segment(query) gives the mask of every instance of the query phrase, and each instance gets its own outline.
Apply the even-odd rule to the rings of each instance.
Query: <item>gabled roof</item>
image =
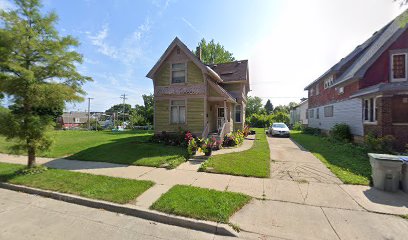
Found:
[[[389,46],[407,29],[408,25],[403,28],[400,25],[400,15],[381,29],[373,34],[369,39],[362,44],[356,47],[351,53],[341,60],[317,79],[304,88],[307,90],[314,84],[324,78],[332,74],[341,74],[335,78],[333,86],[343,83],[347,81],[360,78],[364,76],[367,70]]]
[[[174,48],[178,46],[187,56],[191,60],[205,73],[209,75],[217,81],[222,83],[222,80],[220,76],[214,71],[199,60],[197,56],[195,56],[181,40],[177,37],[176,37],[168,47],[166,50],[146,76],[147,77],[153,79],[154,75],[159,68],[172,51]]]
[[[209,85],[217,92],[221,95],[225,97],[228,101],[235,103],[236,103],[236,99],[223,88],[217,84],[212,82],[213,81],[208,81]]]
[[[226,63],[216,64],[207,65],[216,72],[222,78],[224,82],[243,81],[249,82],[248,81],[248,60],[240,60],[238,61],[230,62]]]

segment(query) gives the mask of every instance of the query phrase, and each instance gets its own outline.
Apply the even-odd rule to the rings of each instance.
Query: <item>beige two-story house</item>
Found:
[[[174,133],[180,130],[188,130],[197,136],[206,138],[209,134],[216,135],[221,138],[226,134],[243,128],[245,119],[245,108],[247,100],[247,94],[250,90],[248,68],[248,60],[236,61],[227,63],[207,65],[202,62],[199,55],[197,56],[190,50],[176,37],[158,61],[146,76],[153,80],[154,90],[154,128],[156,134],[167,133]]]

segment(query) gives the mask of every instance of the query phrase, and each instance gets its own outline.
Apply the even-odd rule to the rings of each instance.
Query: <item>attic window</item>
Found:
[[[334,82],[333,75],[332,75],[327,78],[326,79],[324,82],[324,89],[326,89],[332,86]]]
[[[397,54],[392,54],[392,58],[391,59],[392,63],[391,81],[403,81],[407,80],[407,53],[399,53]]]
[[[171,75],[171,83],[185,83],[186,81],[186,64],[184,63],[175,63],[177,64],[172,64]]]

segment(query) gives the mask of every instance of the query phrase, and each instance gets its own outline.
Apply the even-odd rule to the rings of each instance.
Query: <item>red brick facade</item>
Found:
[[[325,89],[324,88],[324,80],[323,80],[316,84],[319,84],[319,94],[317,95],[310,96],[310,90],[309,92],[309,96],[308,100],[309,104],[309,108],[313,108],[319,106],[326,105],[331,103],[348,99],[352,94],[359,90],[359,83],[358,81],[350,83],[344,87],[344,92],[343,94],[339,94],[336,89],[337,88],[332,87]],[[314,87],[316,90],[316,85]]]

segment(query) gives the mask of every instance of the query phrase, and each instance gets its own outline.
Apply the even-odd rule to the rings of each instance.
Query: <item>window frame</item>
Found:
[[[362,112],[363,118],[363,122],[366,124],[377,124],[377,108],[376,103],[377,97],[371,97],[367,98],[364,98],[363,101],[363,114]]]
[[[173,62],[171,63],[170,64],[170,84],[173,85],[182,85],[187,83],[187,62]],[[183,64],[184,66],[184,71],[185,75],[184,78],[184,82],[173,82],[173,72],[180,71],[183,69],[172,68],[174,67],[172,66],[177,64]]]
[[[317,107],[316,110],[316,119],[320,119],[320,114],[319,107]]]
[[[169,123],[172,124],[177,124],[175,125],[183,124],[187,124],[187,99],[170,99],[169,102]],[[172,109],[173,107],[177,107],[178,111],[178,120],[177,122],[173,122],[172,115]],[[184,122],[180,122],[180,107],[184,107],[185,116],[184,117]],[[173,101],[184,101],[184,105],[173,105]]]
[[[324,109],[324,114],[323,114],[325,118],[334,117],[334,105],[328,105],[330,106],[325,106]],[[329,113],[327,109],[328,109],[331,108],[331,114],[327,114]]]
[[[309,109],[309,113],[308,117],[310,117],[307,119],[313,119],[314,117],[314,109]]]
[[[79,117],[75,117],[74,119],[74,123],[80,123],[80,118]]]
[[[237,104],[234,109],[234,121],[237,123],[242,123],[242,106],[241,104]],[[235,121],[237,120],[237,113],[239,112],[240,116],[239,114],[239,121]],[[238,110],[237,112],[237,107],[239,107],[239,111]]]
[[[401,52],[394,52],[390,54],[390,82],[398,82],[407,81],[408,79],[408,52],[404,51],[399,51]],[[405,57],[405,78],[394,78],[394,56],[396,55],[404,55]]]
[[[324,81],[324,89],[327,89],[331,87],[334,83],[334,78],[332,74],[331,76],[327,77]]]
[[[317,83],[315,87],[316,87],[316,91],[315,89],[316,93],[316,96],[320,94],[319,83]]]

